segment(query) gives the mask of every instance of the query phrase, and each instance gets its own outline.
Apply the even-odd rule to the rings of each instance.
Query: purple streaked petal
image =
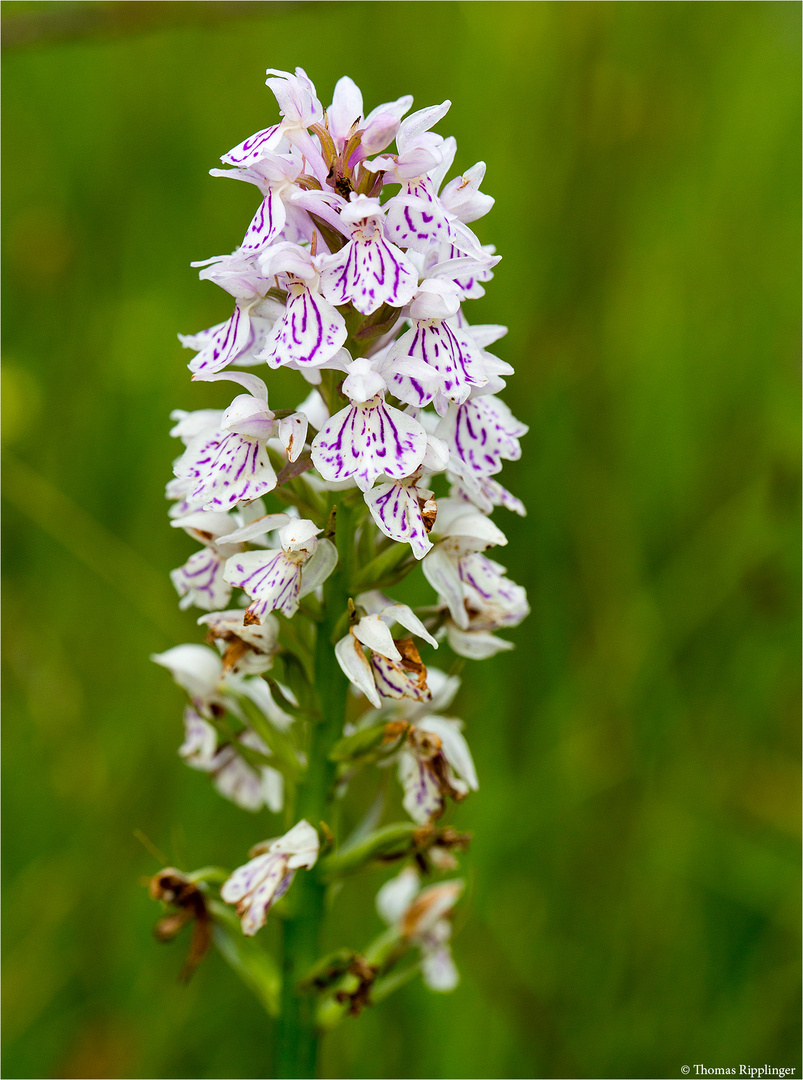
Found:
[[[220,158],[223,162],[241,168],[245,168],[256,163],[262,157],[274,150],[281,140],[281,125],[274,125],[262,130],[249,137]]]
[[[332,359],[342,347],[347,337],[347,329],[342,315],[322,296],[314,293],[301,282],[294,282],[291,286],[284,316],[275,323],[259,356],[275,369],[285,364],[318,366]]]
[[[300,563],[291,559],[281,550],[253,551],[232,556],[228,561],[224,570],[224,576],[229,583],[244,590],[254,601],[247,610],[260,621],[270,610],[280,610],[289,618],[294,614],[298,607],[302,568]]]
[[[324,479],[334,481],[354,476],[357,485],[366,492],[382,472],[395,479],[411,475],[421,463],[427,446],[426,434],[419,422],[391,406],[385,405],[380,395],[365,403],[356,403],[336,414],[314,439],[312,445],[312,461]]]
[[[281,232],[285,225],[287,217],[285,206],[278,192],[270,187],[250,224],[241,245],[241,250],[250,254],[258,254],[268,247]]]
[[[402,482],[388,482],[377,485],[365,493],[365,501],[374,520],[381,531],[390,538],[399,542],[409,542],[416,558],[420,560],[432,549],[433,545],[429,539],[423,516],[417,487]]]
[[[245,351],[251,343],[252,331],[249,316],[237,305],[229,320],[220,327],[188,365],[189,369],[195,374],[201,375],[216,372],[235,360],[237,356]]]
[[[223,572],[226,560],[219,555],[213,548],[206,547],[193,554],[183,566],[170,572],[170,578],[179,595],[182,599],[179,606],[183,609],[193,606],[209,611],[219,610],[227,604],[231,594],[231,587],[224,581]]]
[[[418,273],[400,249],[383,238],[379,222],[362,227],[358,223],[351,241],[325,261],[321,275],[321,291],[331,303],[339,306],[350,303],[365,316],[387,303],[394,307],[401,307],[410,302],[418,286]]]
[[[405,810],[415,822],[423,825],[440,816],[444,808],[444,801],[438,781],[426,763],[407,751],[403,751],[399,754],[398,777],[404,791],[403,806]]]

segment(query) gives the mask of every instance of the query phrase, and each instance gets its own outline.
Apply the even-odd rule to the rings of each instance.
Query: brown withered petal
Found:
[[[190,949],[179,977],[181,981],[185,982],[189,980],[196,969],[210,950],[212,942],[212,922],[204,905],[203,914],[197,913],[190,941]]]
[[[187,888],[196,888],[189,881],[187,877],[175,868],[167,867],[160,871],[150,879],[149,892],[152,899],[170,903],[179,903],[179,897],[186,893]]]
[[[194,917],[191,908],[181,908],[160,919],[153,927],[154,936],[161,942],[168,942],[173,940],[184,926]]]
[[[242,657],[251,650],[251,646],[241,638],[231,635],[229,642],[222,656],[222,665],[224,672],[233,669]]]
[[[406,721],[390,721],[385,724],[383,739],[382,740],[383,744],[387,744],[395,741],[404,735],[410,726]]]
[[[411,725],[408,735],[408,741],[419,757],[426,758],[431,758],[441,753],[442,745],[441,738],[436,734]]]
[[[355,956],[349,967],[349,974],[358,979],[358,984],[355,989],[351,990],[342,989],[336,993],[335,998],[339,1003],[344,1004],[348,1003],[348,1015],[358,1017],[364,1008],[371,1005],[370,993],[379,971],[378,967],[370,964],[361,956]]]
[[[449,766],[443,754],[439,752],[434,755],[429,761],[429,766],[439,785],[443,795],[451,797],[455,802],[459,802],[466,797],[466,792],[456,789],[452,784],[449,777]]]
[[[428,693],[428,688],[426,680],[427,670],[421,659],[412,637],[401,639],[394,639],[394,643],[401,655],[401,668],[409,675],[414,677],[416,688],[423,693]]]
[[[187,981],[209,950],[212,939],[212,926],[204,895],[200,888],[175,868],[169,867],[160,871],[150,880],[149,891],[152,898],[171,905],[174,909],[159,920],[154,927],[154,933],[158,940],[166,943],[173,940],[186,924],[194,920],[189,951],[179,979]]]
[[[421,516],[426,532],[430,533],[435,523],[437,515],[437,506],[434,499],[429,499],[425,501],[419,499],[419,504],[421,511]]]

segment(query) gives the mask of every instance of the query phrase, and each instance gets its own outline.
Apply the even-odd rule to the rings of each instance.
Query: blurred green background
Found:
[[[158,911],[140,884],[161,865],[133,834],[138,829],[175,865],[233,864],[274,826],[228,805],[176,757],[184,696],[147,655],[198,636],[193,613],[179,613],[167,575],[194,547],[168,526],[162,492],[176,448],[167,436],[169,410],[224,403],[220,388],[191,385],[177,337],[227,318],[231,301],[187,264],[236,247],[256,205],[255,189],[207,176],[225,150],[278,116],[263,69],[306,67],[325,103],[344,72],[361,84],[368,107],[411,91],[419,107],[450,97],[454,107],[438,130],[456,135],[460,170],[483,158],[496,208],[476,229],[505,256],[484,299],[468,306],[469,319],[511,326],[497,352],[518,369],[504,396],[532,430],[502,480],[529,505],[527,520],[496,512],[511,542],[502,557],[534,605],[512,653],[468,667],[455,711],[464,716],[482,787],[453,818],[475,834],[455,951],[463,982],[451,997],[430,996],[418,982],[333,1033],[323,1057],[327,1077],[679,1077],[682,1064],[799,1066],[798,671],[799,3],[329,3],[3,4],[5,597],[4,912],[5,1077],[261,1077],[271,1054],[272,1025],[216,954],[186,987],[176,982],[186,944],[161,947],[150,936]],[[334,910],[334,942],[360,945],[380,928],[372,903],[379,877],[351,884]],[[275,381],[274,408],[303,397]]]

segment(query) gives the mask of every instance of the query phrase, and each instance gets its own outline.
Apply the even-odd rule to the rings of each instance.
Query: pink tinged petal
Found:
[[[230,319],[222,325],[189,364],[189,370],[195,374],[207,374],[219,371],[227,365],[235,360],[238,355],[245,351],[251,342],[252,332],[249,316],[237,305]]]
[[[258,254],[268,247],[281,232],[286,222],[287,216],[284,204],[278,192],[270,187],[267,193],[250,224],[241,245],[241,250],[250,254]]]
[[[353,475],[360,490],[367,491],[378,476],[384,473],[393,478],[401,478],[411,475],[421,463],[426,450],[427,440],[426,433],[419,423],[411,417],[390,406],[385,405],[381,397],[377,396],[372,401],[355,404],[338,412],[317,435],[312,444],[313,463],[323,478],[331,481],[344,480]]]
[[[308,419],[303,413],[295,413],[278,421],[278,436],[284,447],[289,461],[296,461],[304,449],[308,428]]]
[[[347,331],[344,319],[329,302],[300,283],[295,283],[291,288],[284,317],[275,323],[260,354],[270,367],[275,369],[285,364],[318,366],[333,358],[343,345],[347,337]]]
[[[456,562],[439,545],[422,561],[422,570],[427,580],[447,605],[454,620],[462,629],[467,629],[469,620],[463,601],[463,588]]]
[[[259,622],[271,610],[281,610],[289,619],[298,608],[301,579],[301,566],[289,558],[283,550],[275,551],[253,551],[231,556],[226,565],[223,576],[233,585],[243,589],[254,601],[246,611]]]
[[[279,105],[280,111],[285,120],[306,127],[323,120],[323,109],[318,99],[314,85],[302,67],[296,67],[294,75],[279,69],[267,69],[266,74],[273,77],[266,78],[266,84],[272,91]]]
[[[377,653],[373,653],[370,662],[376,688],[382,697],[394,699],[409,698],[416,701],[427,702],[431,700],[432,695],[428,688],[422,688],[418,683],[418,676],[408,673],[401,665]]]
[[[365,501],[376,524],[385,535],[398,542],[409,542],[414,555],[419,561],[432,549],[433,545],[428,536],[415,488],[403,483],[381,483],[365,493]]]
[[[375,154],[386,148],[394,139],[399,127],[399,119],[390,113],[379,113],[367,122],[359,145],[348,161],[348,165],[351,169],[357,161],[363,160],[365,156]]]
[[[335,644],[335,655],[341,669],[351,683],[361,690],[375,708],[381,708],[381,699],[376,688],[371,667],[358,640],[351,632]]]
[[[281,134],[280,125],[274,125],[256,133],[248,138],[221,157],[222,162],[241,168],[246,168],[260,160],[265,154],[274,150],[281,141]]]
[[[406,751],[402,751],[399,756],[398,777],[404,791],[403,808],[417,824],[426,824],[441,814],[444,808],[444,801],[438,781],[425,763]]]
[[[180,606],[182,610],[191,606],[195,606],[207,611],[219,610],[227,604],[231,594],[231,588],[223,577],[225,562],[213,549],[206,547],[191,556],[189,560],[180,568],[171,571],[170,578],[181,599]]]
[[[447,99],[439,105],[427,107],[412,114],[404,120],[401,124],[397,140],[397,145],[401,154],[414,145],[420,136],[436,124],[449,110],[451,102]]]
[[[399,121],[410,108],[414,100],[412,95],[404,95],[392,102],[382,103],[373,109],[365,118],[365,123],[366,127],[371,123],[379,116],[388,114],[396,117]]]
[[[343,142],[348,137],[353,125],[361,122],[363,114],[363,98],[360,89],[347,75],[337,81],[331,106],[327,111],[330,133],[336,142]]]

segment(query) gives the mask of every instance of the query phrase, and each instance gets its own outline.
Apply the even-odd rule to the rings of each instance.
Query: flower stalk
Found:
[[[462,305],[483,293],[499,257],[468,228],[494,204],[480,189],[486,167],[482,162],[446,183],[457,144],[433,131],[450,102],[409,113],[413,98],[403,97],[364,114],[361,92],[349,78],[340,79],[326,111],[306,73],[267,71],[282,119],[231,149],[214,175],[233,176],[257,187],[261,201],[236,251],[202,262],[200,274],[231,294],[235,309],[224,322],[180,340],[195,354],[188,365],[194,381],[236,383],[238,392],[225,408],[174,412],[172,433],[184,446],[167,489],[172,522],[201,546],[171,576],[183,607],[197,606],[208,644],[183,644],[154,657],[187,693],[183,760],[211,778],[219,793],[254,814],[283,815],[285,831],[258,825],[258,834],[270,833],[233,872],[162,870],[152,894],[166,906],[159,937],[165,941],[194,920],[191,972],[212,944],[277,1020],[276,1076],[314,1077],[321,1032],[383,999],[418,973],[436,993],[452,990],[459,978],[450,950],[451,913],[463,890],[460,879],[445,879],[471,838],[440,822],[448,807],[479,788],[462,721],[447,713],[459,689],[456,667],[513,646],[495,632],[518,624],[528,612],[526,595],[485,552],[508,542],[490,516],[497,506],[523,515],[523,505],[495,479],[504,461],[517,459],[524,427],[498,396],[513,368],[487,350],[505,328],[469,324]],[[363,947],[351,942],[326,955],[325,915],[332,884],[389,866],[402,869],[381,886],[375,903],[386,929]],[[280,366],[296,371],[308,386],[301,404],[271,399],[266,380]],[[381,793],[363,820],[355,822],[348,792],[376,771]],[[256,938],[274,906],[282,916],[283,952],[278,964]],[[415,610],[399,598],[419,563],[435,602]],[[454,653],[451,675],[432,666],[429,649]],[[391,769],[401,790],[389,798]]]

